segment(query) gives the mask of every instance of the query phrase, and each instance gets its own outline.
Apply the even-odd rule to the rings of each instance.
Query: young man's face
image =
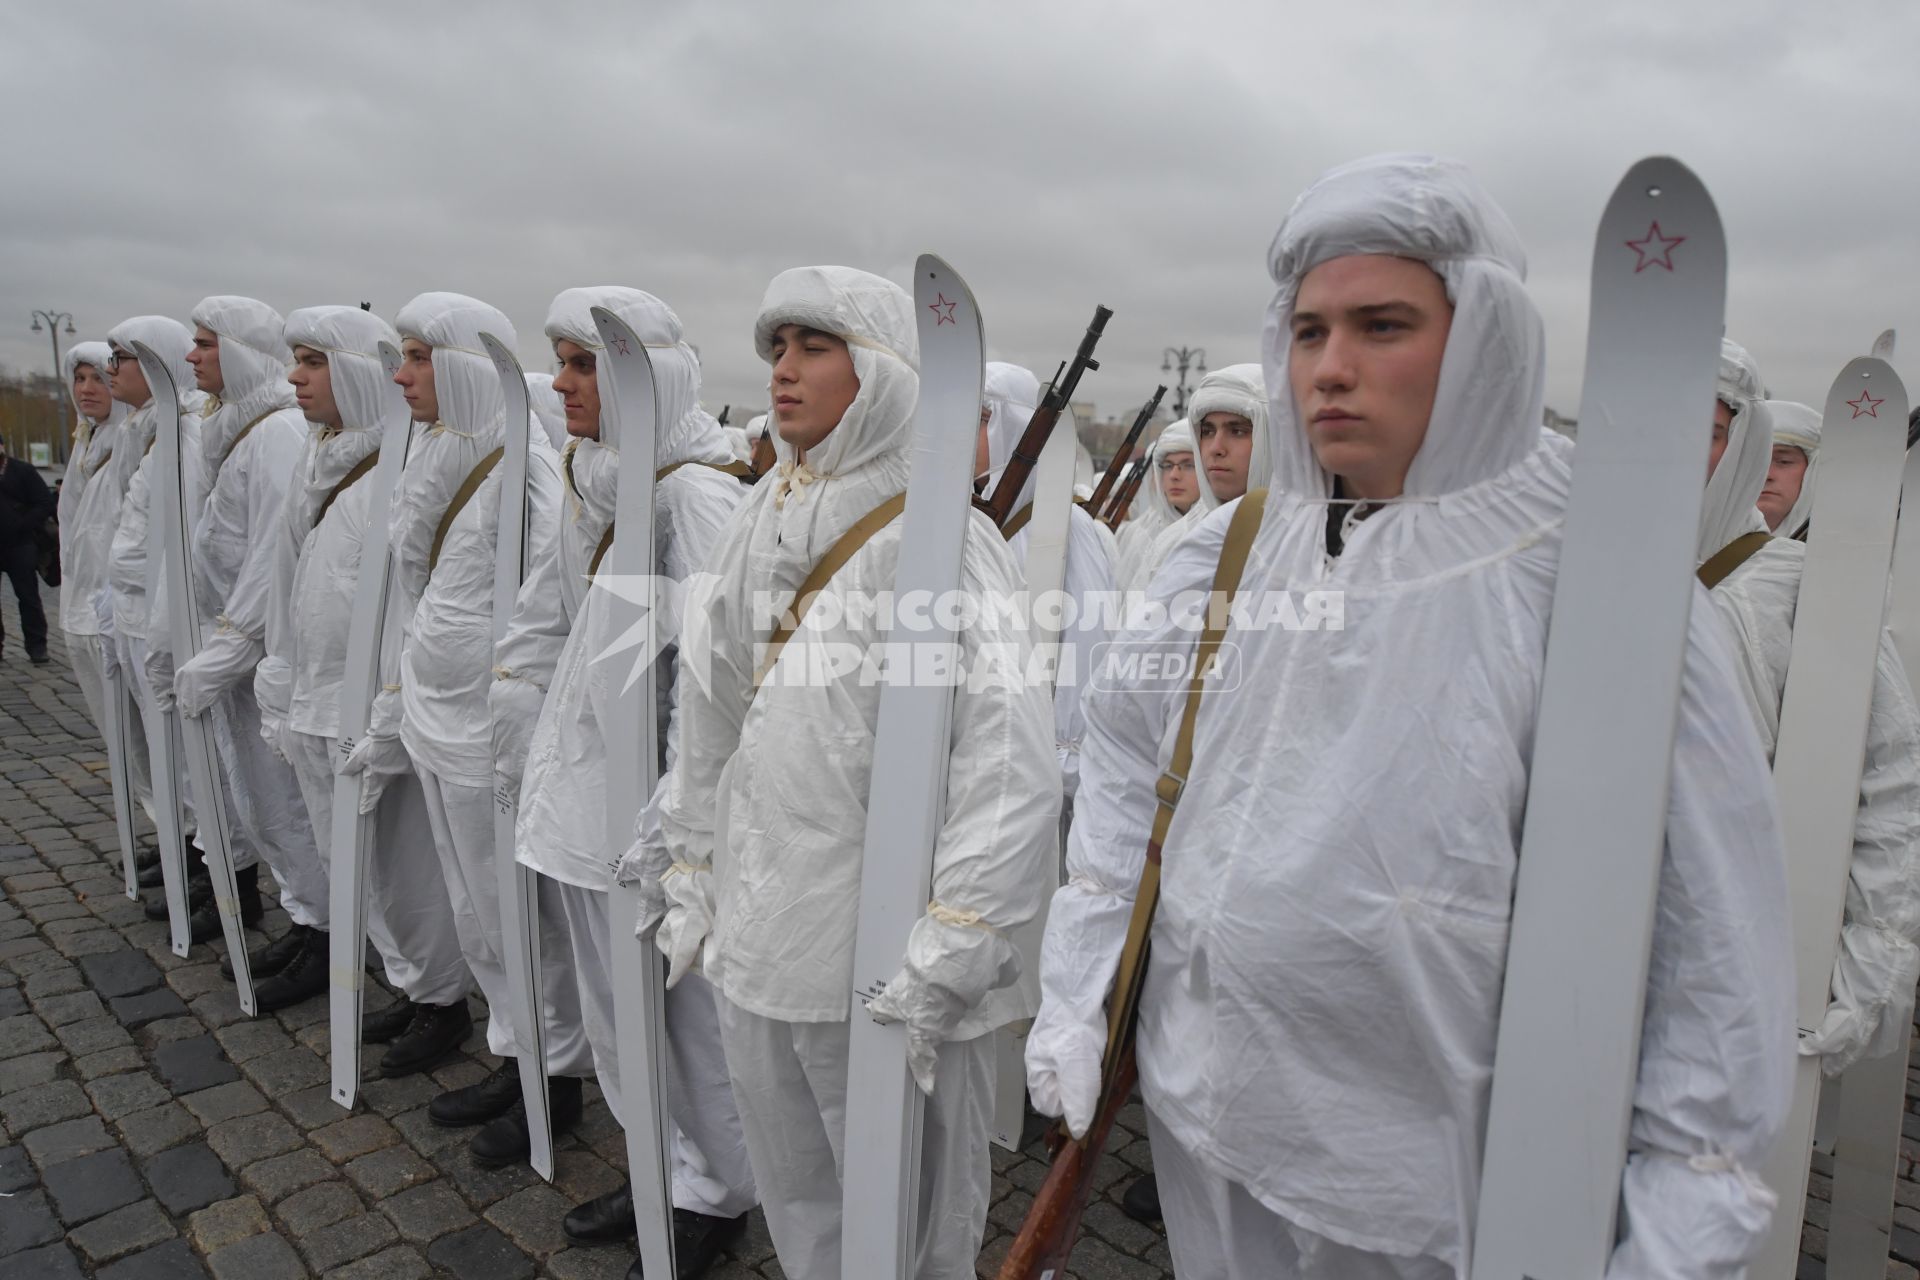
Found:
[[[1194,452],[1183,450],[1171,453],[1154,461],[1159,478],[1162,494],[1177,512],[1184,514],[1198,497],[1198,482]]]
[[[73,388],[74,396],[80,411],[84,416],[97,422],[106,420],[111,414],[113,398],[107,380],[102,371],[89,364],[77,364],[74,369]]]
[[[401,387],[414,421],[431,423],[439,419],[439,412],[435,390],[431,346],[416,338],[408,337],[403,340],[401,365],[393,380]]]
[[[1777,530],[1799,498],[1809,462],[1808,455],[1799,448],[1791,445],[1774,445],[1767,479],[1757,503],[1771,530]]]
[[[151,399],[151,391],[136,357],[128,350],[114,346],[109,370],[110,388],[114,399],[137,410]]]
[[[197,387],[201,391],[216,395],[225,388],[220,366],[218,335],[204,326],[196,326],[191,349],[187,357],[188,364],[193,368]]]
[[[1718,466],[1729,442],[1731,425],[1735,415],[1733,409],[1724,402],[1716,400],[1707,472],[1707,477],[1709,481]]]
[[[306,420],[339,429],[343,424],[331,386],[331,368],[327,353],[302,345],[293,347],[294,362],[287,381],[295,388],[297,404]]]
[[[1223,503],[1243,496],[1247,489],[1253,441],[1253,424],[1245,416],[1221,411],[1206,414],[1196,428],[1196,436],[1208,483],[1216,499]]]
[[[782,325],[773,334],[771,386],[773,418],[781,438],[800,453],[819,444],[836,427],[861,388],[846,342],[837,336],[795,324]]]
[[[553,381],[553,388],[563,399],[568,435],[597,441],[601,434],[601,402],[597,384],[597,359],[594,353],[566,339],[555,339],[554,350],[559,366]]]
[[[1453,312],[1440,277],[1424,263],[1387,255],[1358,255],[1329,260],[1303,277],[1293,316],[1289,376],[1292,394],[1310,443],[1322,468],[1342,479],[1348,496],[1375,499],[1398,497],[1428,429]]]

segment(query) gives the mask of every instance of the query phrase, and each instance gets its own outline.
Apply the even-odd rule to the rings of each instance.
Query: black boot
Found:
[[[672,1210],[676,1274],[676,1280],[696,1280],[704,1275],[720,1257],[725,1247],[744,1231],[747,1216],[727,1218],[702,1214],[676,1207]],[[636,1260],[627,1273],[627,1280],[644,1280],[640,1262]]]
[[[624,1183],[618,1188],[574,1207],[563,1218],[563,1231],[569,1239],[582,1244],[616,1243],[635,1237],[635,1226],[631,1183]]]
[[[361,1039],[364,1044],[382,1044],[390,1042],[405,1032],[411,1024],[420,1007],[402,997],[380,1010],[363,1015]]]
[[[265,908],[258,891],[258,863],[235,873],[236,898],[243,927],[255,927],[263,917]],[[222,917],[209,889],[207,900],[193,911],[190,920],[190,937],[192,942],[203,944],[223,935]]]
[[[156,845],[149,844],[138,847],[135,854],[135,865],[137,870],[143,871],[159,867],[160,863],[159,849]]]
[[[249,973],[256,982],[279,973],[304,951],[308,944],[305,936],[309,931],[304,925],[292,924],[286,932],[262,948],[248,950]],[[223,955],[220,964],[221,975],[230,979],[234,976],[231,955]]]
[[[136,862],[136,885],[141,888],[158,888],[164,886],[164,872],[157,858],[144,866]]]
[[[522,1097],[517,1062],[510,1059],[478,1084],[445,1092],[432,1099],[428,1109],[430,1119],[434,1124],[446,1127],[464,1127],[492,1120],[511,1110]]]
[[[476,1163],[484,1167],[495,1168],[526,1160],[529,1156],[531,1147],[529,1126],[523,1102],[516,1101],[505,1113],[485,1126],[470,1143],[470,1150]],[[557,1077],[548,1081],[549,1112],[553,1136],[557,1138],[578,1123],[582,1110],[582,1082],[579,1078]]]
[[[1162,1223],[1162,1212],[1155,1174],[1149,1173],[1136,1179],[1122,1195],[1121,1204],[1124,1213],[1133,1220],[1156,1227]]]
[[[293,1005],[327,990],[329,981],[329,933],[315,929],[301,929],[305,945],[291,960],[270,977],[255,986],[256,1010],[265,1013]]]
[[[381,1075],[391,1078],[416,1073],[427,1068],[458,1048],[472,1030],[472,1017],[466,1002],[464,998],[443,1006],[415,1004],[416,1012],[406,1031],[392,1041],[381,1063]]]
[[[200,875],[190,875],[187,888],[189,915],[212,903],[211,879],[206,878],[203,866]],[[148,920],[166,922],[169,918],[166,896],[163,892],[146,900],[145,913]]]

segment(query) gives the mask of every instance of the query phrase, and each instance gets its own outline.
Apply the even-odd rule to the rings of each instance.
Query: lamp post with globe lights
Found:
[[[66,334],[75,335],[72,314],[61,311],[35,309],[32,313],[31,331],[38,332],[44,319],[48,330],[53,350],[55,427],[55,444],[60,461],[64,464],[67,460],[67,425],[63,408],[61,356],[59,338],[61,325],[64,321]]]
[[[1203,348],[1167,347],[1163,355],[1162,373],[1174,372],[1176,368],[1179,376],[1172,413],[1176,419],[1185,416],[1189,396],[1188,387],[1188,371],[1193,366],[1198,376],[1204,377],[1207,372],[1205,361],[1206,354]]]

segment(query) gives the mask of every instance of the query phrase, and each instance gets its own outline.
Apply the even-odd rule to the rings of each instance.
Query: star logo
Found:
[[[1873,398],[1869,391],[1864,388],[1857,399],[1845,402],[1854,410],[1852,417],[1856,419],[1865,416],[1877,419],[1877,407],[1885,402],[1884,398]]]
[[[1671,272],[1675,269],[1670,255],[1675,248],[1686,240],[1687,236],[1664,236],[1658,223],[1654,221],[1645,237],[1638,240],[1628,240],[1625,245],[1635,251],[1639,259],[1635,268],[1636,275],[1651,266],[1659,266]]]
[[[612,339],[612,344],[616,352],[622,356],[631,355],[630,345],[624,336],[618,336]]]
[[[943,292],[938,295],[937,300],[934,304],[929,304],[929,309],[936,314],[936,326],[943,324],[957,324],[954,314],[958,302],[946,300]]]

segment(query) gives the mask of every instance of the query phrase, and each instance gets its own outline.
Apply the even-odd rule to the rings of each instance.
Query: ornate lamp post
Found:
[[[1185,416],[1189,397],[1188,386],[1188,375],[1190,366],[1195,366],[1197,375],[1203,377],[1208,372],[1205,362],[1206,354],[1203,348],[1167,347],[1163,355],[1163,374],[1177,370],[1179,376],[1173,408],[1175,419]]]
[[[31,331],[40,332],[42,320],[46,322],[53,350],[53,365],[55,389],[55,409],[56,447],[59,459],[63,464],[67,461],[68,435],[62,388],[64,382],[59,341],[61,322],[65,323],[67,335],[75,335],[72,313],[37,309],[32,312],[33,321]]]

